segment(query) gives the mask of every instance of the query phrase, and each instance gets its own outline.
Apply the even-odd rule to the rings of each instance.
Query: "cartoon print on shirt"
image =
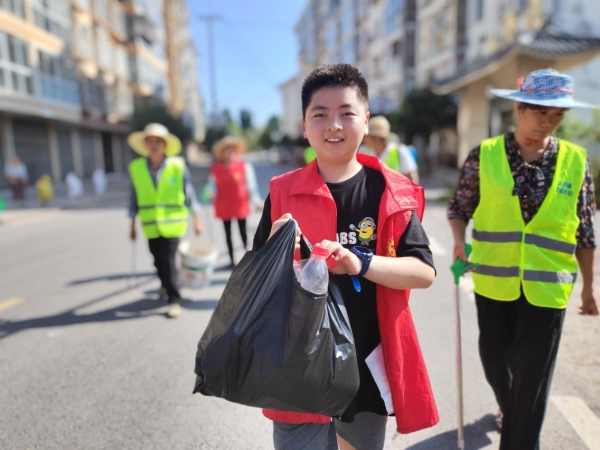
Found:
[[[360,221],[357,227],[352,224],[350,225],[350,229],[358,232],[358,238],[361,243],[368,246],[370,242],[376,240],[376,235],[375,231],[376,227],[375,221],[370,217],[367,217]]]

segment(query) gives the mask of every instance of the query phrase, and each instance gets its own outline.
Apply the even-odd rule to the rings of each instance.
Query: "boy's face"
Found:
[[[308,139],[315,150],[319,161],[335,165],[347,163],[353,159],[363,139],[370,115],[365,105],[358,97],[355,89],[347,87],[324,87],[314,92],[303,121],[304,137]]]

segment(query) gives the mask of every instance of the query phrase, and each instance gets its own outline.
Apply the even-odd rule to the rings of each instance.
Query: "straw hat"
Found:
[[[236,155],[244,152],[246,147],[244,141],[238,137],[232,136],[225,136],[214,144],[212,148],[213,155],[217,158],[220,158],[221,153],[226,147],[233,146],[236,148]]]
[[[130,147],[137,153],[142,156],[148,156],[149,153],[145,143],[145,138],[152,136],[161,138],[166,142],[165,155],[168,156],[173,156],[179,154],[181,151],[182,145],[180,140],[174,135],[170,133],[164,125],[157,123],[151,123],[146,126],[144,130],[131,133],[128,137],[127,141]]]
[[[519,79],[519,90],[493,89],[490,92],[494,95],[516,101],[526,103],[550,107],[565,108],[579,107],[590,108],[598,108],[598,106],[574,100],[573,96],[574,92],[574,81],[571,76],[558,72],[552,69],[544,69],[531,72],[523,79]]]
[[[375,116],[370,119],[368,125],[368,135],[370,136],[379,137],[387,140],[390,136],[390,124],[388,120],[383,116]]]

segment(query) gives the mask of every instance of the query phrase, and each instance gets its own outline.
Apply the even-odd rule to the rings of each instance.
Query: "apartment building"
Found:
[[[595,31],[600,23],[600,4],[594,0],[582,0],[575,4],[562,0],[463,0],[466,20],[463,60],[456,59],[453,71],[449,74],[433,77],[431,86],[434,91],[441,94],[453,93],[459,97],[457,130],[458,134],[458,164],[462,162],[470,150],[484,138],[501,133],[510,123],[513,117],[514,102],[490,96],[488,91],[493,88],[516,89],[517,79],[531,71],[549,67],[572,74],[575,78],[577,95],[590,101],[600,103],[600,86],[595,75],[600,67],[600,59],[596,57],[600,51],[600,32]],[[461,8],[461,0],[453,2]],[[457,26],[457,40],[461,28]]]
[[[505,129],[512,119],[512,102],[489,97],[490,88],[516,88],[516,79],[532,70],[549,67],[569,73],[575,77],[578,95],[600,105],[600,86],[596,75],[600,69],[600,58],[595,58],[600,49],[600,3],[595,0],[474,0],[329,0],[318,2],[310,0],[295,29],[300,45],[299,62],[301,78],[318,64],[340,62],[355,64],[367,78],[370,88],[370,108],[372,113],[387,113],[399,107],[405,94],[413,88],[429,86],[438,94],[454,94],[458,103],[458,154],[456,158],[460,165],[469,150],[481,140]],[[291,91],[297,84],[290,81],[281,85],[286,120],[286,132],[292,132],[297,113],[289,111]]]
[[[184,122],[193,129],[194,139],[199,142],[203,142],[205,129],[202,111],[202,103],[200,95],[198,72],[198,55],[192,39],[189,23],[189,15],[185,0],[170,0],[165,3],[166,40],[169,70],[168,77],[170,95],[168,102],[169,109],[176,115],[182,115]]]
[[[47,172],[55,181],[62,181],[68,172],[73,171],[81,177],[88,177],[97,167],[109,172],[124,172],[133,154],[126,144],[126,136],[130,130],[129,120],[134,109],[157,101],[169,103],[171,90],[169,61],[167,55],[166,5],[173,3],[157,0],[0,0],[0,166],[14,154],[19,154],[27,166],[32,182]],[[194,69],[194,73],[181,73],[180,79],[195,78],[195,83],[189,80],[179,83],[189,90],[185,106],[172,111],[190,111],[188,120],[201,127],[201,110],[195,70],[197,55],[180,53]],[[190,46],[184,39],[173,39],[171,49],[177,45]],[[179,26],[187,25],[181,12]],[[4,178],[0,174],[0,187],[5,184]],[[172,30],[179,34],[184,33],[176,27]]]
[[[299,105],[292,100],[294,95],[300,96],[299,90],[294,92],[308,73],[317,66],[324,63],[346,63],[354,65],[359,68],[369,82],[370,94],[370,109],[373,114],[389,113],[401,105],[404,95],[416,86],[417,36],[417,0],[334,0],[318,1],[310,0],[297,23],[295,30],[299,44],[299,73],[280,86],[283,102],[283,132],[293,137],[297,137],[299,114],[296,109]]]

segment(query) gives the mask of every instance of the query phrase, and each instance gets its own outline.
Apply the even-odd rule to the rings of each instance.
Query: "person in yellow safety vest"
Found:
[[[308,164],[313,161],[316,157],[316,152],[312,146],[309,146],[305,148],[303,156],[304,156],[305,163]]]
[[[129,170],[132,184],[129,209],[129,215],[131,219],[130,238],[135,241],[137,235],[135,217],[139,214],[143,233],[148,239],[149,246],[160,281],[159,298],[168,300],[167,316],[173,318],[178,317],[181,312],[179,302],[181,298],[177,284],[177,270],[175,260],[179,239],[186,234],[188,222],[188,208],[194,212],[194,230],[196,234],[202,233],[203,228],[199,213],[200,208],[188,169],[183,158],[178,156],[182,146],[180,140],[161,124],[149,123],[144,130],[129,134],[128,141],[129,146],[141,156],[130,163]]]
[[[368,148],[364,153],[376,156],[390,168],[403,174],[410,180],[416,183],[419,183],[418,170],[417,165],[408,148],[403,144],[392,139],[393,135],[391,129],[389,121],[383,116],[375,116],[370,118],[368,126],[368,134],[364,136],[363,142]]]
[[[517,126],[514,132],[485,140],[469,154],[463,165],[457,189],[449,204],[448,216],[454,239],[453,258],[467,259],[465,251],[465,230],[470,219],[474,219],[471,261],[477,264],[473,273],[479,330],[479,351],[486,378],[494,393],[500,409],[495,421],[501,430],[500,450],[533,450],[539,448],[539,437],[543,421],[567,303],[575,282],[578,266],[583,280],[581,314],[598,316],[598,310],[593,289],[593,267],[595,240],[593,225],[595,206],[593,180],[585,150],[554,135],[567,110],[573,107],[595,107],[573,100],[574,81],[570,76],[548,69],[531,72],[520,82],[519,91],[492,89],[494,95],[516,101]]]

